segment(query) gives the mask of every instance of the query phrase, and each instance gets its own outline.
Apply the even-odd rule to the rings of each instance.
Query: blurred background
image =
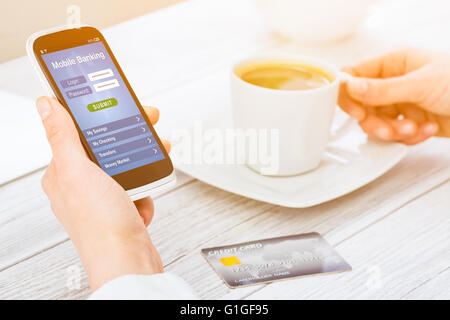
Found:
[[[82,15],[82,22],[86,24],[93,25],[99,28],[104,28],[182,1],[183,0],[116,0],[112,1],[108,0],[42,0],[38,1],[22,0],[16,0],[12,1],[2,1],[2,12],[0,22],[0,43],[2,44],[0,52],[0,63],[25,55],[25,42],[29,35],[37,31],[65,24],[71,6],[75,5],[79,7]]]

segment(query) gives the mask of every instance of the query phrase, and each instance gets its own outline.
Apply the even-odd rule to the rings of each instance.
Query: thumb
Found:
[[[72,163],[82,157],[86,157],[86,154],[81,143],[78,133],[72,119],[69,114],[61,104],[56,99],[47,97],[40,97],[36,103],[37,109],[46,131],[47,138],[50,144],[52,150],[53,156],[56,161],[63,160],[64,163]]]
[[[347,81],[347,85],[346,85],[348,93],[352,98],[364,104],[372,106],[378,106],[389,105],[402,102],[414,102],[415,91],[413,88],[412,77],[408,75],[383,79],[361,78],[353,77]]]

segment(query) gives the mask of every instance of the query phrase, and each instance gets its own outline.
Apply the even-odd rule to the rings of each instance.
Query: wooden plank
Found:
[[[423,297],[441,296],[446,299],[450,298],[450,278],[442,272],[449,269],[450,259],[450,240],[447,233],[450,228],[450,219],[448,215],[450,206],[450,200],[448,196],[450,189],[450,182],[447,182],[416,200],[409,203],[390,215],[381,217],[374,223],[357,233],[352,226],[343,226],[340,231],[327,238],[354,268],[351,272],[324,276],[310,277],[282,283],[283,282],[266,285],[246,298],[253,299],[399,299],[414,290],[421,293]],[[431,281],[439,275],[445,281],[444,285],[435,287],[428,285],[421,287],[421,284]]]
[[[14,268],[7,269],[0,273],[0,299],[62,299],[69,292],[74,299],[81,299],[87,297],[83,292],[75,287],[69,287],[67,286],[74,274],[83,273],[83,270],[75,249],[70,241],[65,241],[51,250],[47,250],[30,258],[16,265],[18,269]],[[81,287],[84,288],[88,286],[87,282],[87,278],[84,276],[79,278]],[[46,274],[46,283],[41,282],[42,277],[42,273]]]
[[[356,233],[393,212],[422,193],[435,186],[434,183],[428,184],[430,181],[425,172],[416,172],[417,176],[412,176],[411,172],[413,168],[424,168],[428,165],[439,178],[439,183],[446,181],[450,175],[449,167],[444,164],[450,160],[446,154],[439,154],[439,147],[430,141],[428,152],[425,145],[413,148],[417,152],[411,154],[396,167],[384,176],[365,187],[349,195],[326,204],[302,210],[275,208],[266,214],[254,218],[226,233],[221,234],[201,247],[208,247],[222,245],[275,236],[314,231],[318,231],[336,240],[338,235],[342,235],[342,230],[346,225],[349,232]],[[178,260],[167,268],[183,277],[195,288],[202,298],[220,298],[230,291],[221,281],[212,269],[208,267],[197,251],[190,254]],[[242,289],[233,290],[223,298],[235,299],[244,297],[259,287],[251,287]],[[441,149],[448,145],[448,141],[442,141]],[[436,166],[437,162],[441,162],[442,166]],[[408,180],[408,186],[403,182]]]
[[[351,226],[354,232],[361,230],[449,178],[448,155],[440,153],[448,142],[441,140],[434,140],[414,148],[412,153],[387,174],[361,189],[337,200],[307,209],[291,209],[278,207],[251,200],[216,189],[196,181],[156,200],[156,212],[155,221],[151,224],[150,232],[168,270],[180,275],[192,285],[203,298],[220,298],[229,291],[213,271],[199,255],[200,248],[280,235],[305,232],[314,230],[331,236],[345,226]],[[78,290],[68,290],[65,285],[67,278],[67,267],[74,265],[80,265],[75,251],[67,241],[0,272],[0,298],[38,297],[43,298],[86,298],[90,294],[82,271],[82,288]],[[244,290],[233,290],[234,298],[240,298]],[[52,284],[52,290],[48,289],[48,283]],[[33,280],[33,287],[28,285]],[[366,223],[358,224],[358,220]],[[420,167],[421,171],[413,170]],[[48,294],[43,293],[46,289]]]
[[[68,236],[51,211],[49,202],[41,187],[40,180],[45,170],[40,170],[23,178],[4,185],[0,189],[0,271],[40,252],[54,246],[67,240]],[[174,190],[194,180],[191,177],[181,172],[177,172],[177,184],[171,189]]]
[[[450,270],[447,269],[442,272],[438,274],[433,278],[428,281],[426,281],[403,296],[402,299],[415,300],[431,299],[436,300],[450,300]],[[449,258],[447,253],[447,255],[447,261]],[[447,252],[449,251],[448,247]]]
[[[174,260],[193,250],[192,246],[202,242],[220,232],[229,229],[236,224],[245,220],[247,214],[254,215],[272,205],[260,203],[219,190],[199,182],[195,181],[182,188],[178,189],[155,200],[156,215],[151,227],[152,238],[159,249],[165,262]],[[13,299],[26,298],[73,298],[86,297],[89,293],[84,272],[81,273],[83,286],[81,291],[77,290],[68,290],[66,286],[67,277],[67,267],[76,266],[82,269],[75,250],[69,240],[65,242],[6,269],[0,273],[0,298],[9,298]],[[40,281],[46,281],[45,285]],[[214,224],[209,223],[215,220]]]

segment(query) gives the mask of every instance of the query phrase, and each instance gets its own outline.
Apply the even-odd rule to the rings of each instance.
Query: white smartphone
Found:
[[[90,158],[125,189],[133,201],[162,191],[175,184],[176,178],[171,160],[113,54],[103,35],[95,28],[88,26],[76,28],[62,27],[33,34],[27,41],[27,53],[45,86],[60,102],[68,111],[75,123],[82,142]]]

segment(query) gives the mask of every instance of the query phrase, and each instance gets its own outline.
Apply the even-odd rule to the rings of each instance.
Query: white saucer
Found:
[[[300,208],[312,206],[337,198],[353,191],[367,184],[382,175],[402,159],[407,154],[407,147],[401,144],[380,142],[368,138],[360,129],[357,123],[351,123],[351,130],[334,141],[327,149],[327,156],[315,170],[300,175],[288,177],[275,177],[263,176],[253,171],[244,165],[184,164],[180,163],[175,165],[178,169],[199,180],[216,187],[230,192],[261,201],[287,207]],[[343,116],[339,111],[334,124],[335,129],[342,121]]]

